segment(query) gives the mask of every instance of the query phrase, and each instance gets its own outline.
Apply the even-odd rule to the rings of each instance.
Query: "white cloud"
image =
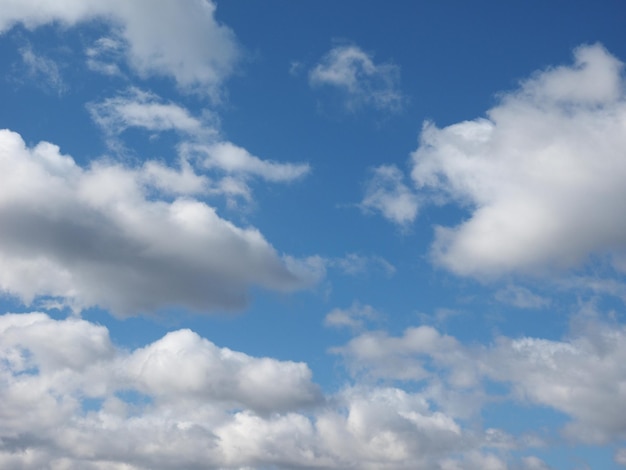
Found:
[[[309,73],[309,81],[311,86],[318,87],[325,86],[334,87],[345,93],[345,103],[348,109],[353,110],[362,106],[371,106],[380,110],[389,111],[397,111],[401,109],[405,100],[399,89],[399,67],[392,63],[376,64],[369,55],[358,47],[353,45],[342,45],[331,49]]]
[[[352,373],[358,376],[363,375],[367,377],[402,380],[422,380],[431,376],[431,371],[424,367],[428,358],[436,356],[441,365],[446,364],[449,356],[456,358],[463,347],[452,337],[440,334],[435,328],[428,326],[407,328],[401,337],[392,337],[382,331],[374,331],[366,332],[354,338],[346,346],[333,348],[331,352],[342,356]],[[467,376],[460,377],[455,382],[473,385],[476,381],[471,369],[467,369]]]
[[[301,178],[310,171],[310,166],[305,163],[281,163],[261,159],[251,154],[245,149],[229,142],[219,142],[211,145],[190,144],[182,146],[182,154],[190,158],[200,158],[204,167],[208,169],[218,169],[228,174],[234,174],[256,176],[272,182],[289,182]]]
[[[153,93],[142,91],[136,88],[131,88],[125,93],[98,103],[90,103],[87,107],[94,121],[109,135],[116,135],[131,127],[136,127],[155,132],[159,132],[172,130],[185,135],[208,138],[214,137],[218,134],[212,123],[218,119],[211,115],[207,115],[202,119],[194,116],[186,109],[172,102],[165,102]]]
[[[396,271],[395,267],[385,259],[379,256],[374,255],[368,256],[355,253],[349,253],[340,258],[333,258],[328,260],[328,264],[333,267],[337,267],[346,274],[351,275],[356,275],[365,274],[371,271],[376,271],[381,272],[388,276],[394,275]]]
[[[191,193],[221,194],[227,196],[229,204],[235,205],[238,197],[250,202],[253,193],[247,183],[251,177],[258,177],[271,182],[290,182],[304,176],[310,172],[310,166],[305,163],[281,163],[269,160],[263,160],[251,154],[246,150],[222,139],[218,129],[218,118],[212,113],[206,111],[200,116],[194,116],[185,108],[173,102],[166,102],[154,94],[130,87],[126,92],[100,102],[87,104],[87,107],[93,119],[103,130],[107,136],[108,146],[115,151],[125,151],[121,136],[126,129],[133,128],[144,129],[155,135],[161,132],[175,131],[182,141],[178,146],[181,170],[177,172],[155,162],[147,162],[144,166],[144,180],[166,191],[184,191]],[[195,173],[192,165],[214,173],[211,180]]]
[[[433,410],[425,396],[391,387],[349,387],[324,398],[312,380],[307,364],[251,356],[217,346],[188,330],[175,331],[144,347],[127,351],[112,344],[106,328],[80,319],[53,320],[43,313],[0,315],[0,455],[1,468],[39,469],[43,468],[160,470],[182,468],[232,469],[251,468],[387,469],[391,470],[459,468],[451,466],[455,461],[464,468],[477,468],[498,461],[487,449],[499,449],[500,432],[467,428],[441,411]]]
[[[199,311],[240,307],[246,303],[246,291],[251,284],[285,292],[302,286],[304,281],[287,267],[272,247],[255,228],[240,228],[219,217],[213,208],[187,195],[202,188],[204,181],[185,166],[180,172],[153,162],[146,162],[142,168],[130,169],[114,163],[95,162],[87,169],[80,168],[72,158],[61,154],[56,146],[43,142],[29,149],[18,134],[5,130],[0,132],[0,290],[19,296],[26,304],[40,296],[60,297],[77,309],[96,304],[125,316],[176,305]],[[149,188],[164,189],[171,193],[184,192],[172,201],[155,198]]]
[[[429,123],[424,126],[420,146],[413,156],[412,177],[417,187],[439,194],[468,208],[470,217],[456,227],[437,227],[432,252],[434,260],[457,274],[488,277],[513,272],[535,273],[547,269],[567,268],[578,265],[592,255],[610,255],[616,268],[624,271],[621,260],[626,259],[626,220],[623,216],[626,197],[626,160],[623,155],[626,148],[626,96],[621,63],[598,44],[575,49],[575,65],[549,69],[535,74],[517,90],[500,96],[500,104],[487,112],[487,118],[462,122],[440,129]]]
[[[545,462],[538,458],[533,456],[531,456],[522,458],[523,466],[523,470],[549,470],[550,468]]]
[[[405,227],[410,223],[414,221],[418,212],[418,203],[416,194],[408,187],[403,183],[404,175],[395,165],[384,165],[374,169],[371,179],[367,181],[365,195],[360,205],[364,211],[379,211],[384,217],[401,226]]]
[[[402,336],[394,337],[380,331],[362,333],[343,347],[334,348],[333,352],[342,356],[353,376],[373,380],[384,379],[422,382],[424,389],[423,394],[451,416],[464,416],[468,412],[466,405],[470,403],[475,414],[488,400],[484,386],[485,379],[510,386],[509,400],[525,404],[552,408],[570,418],[563,430],[565,435],[574,442],[605,444],[622,440],[626,437],[626,355],[626,327],[599,320],[595,315],[587,313],[575,316],[570,334],[559,341],[528,337],[520,338],[499,337],[490,346],[465,346],[453,337],[443,335],[433,328],[424,326],[408,328]]]
[[[497,301],[520,308],[529,309],[538,309],[546,307],[550,304],[550,300],[539,295],[535,294],[525,287],[512,285],[509,285],[497,291],[494,296]]]
[[[614,458],[614,461],[620,465],[622,466],[626,466],[626,448],[621,448],[616,451]]]
[[[60,95],[66,91],[67,87],[63,78],[58,64],[52,60],[34,52],[30,45],[22,48],[19,51],[28,76],[36,82],[40,86],[53,91]]]
[[[626,422],[623,418],[626,412],[626,328],[587,318],[574,330],[569,338],[559,341],[530,338],[515,339],[501,338],[485,357],[486,374],[493,379],[510,383],[515,397],[525,402],[551,407],[568,415],[572,420],[565,428],[565,433],[575,440],[593,443],[605,443],[626,437]]]
[[[364,328],[366,322],[378,319],[380,315],[374,308],[369,305],[362,305],[357,302],[353,302],[353,304],[347,309],[336,308],[330,311],[324,318],[324,325],[330,327],[339,328],[346,327],[352,330],[360,330]]]
[[[87,58],[86,65],[92,70],[109,76],[123,75],[118,64],[122,56],[124,48],[124,44],[118,39],[111,37],[102,37],[94,42],[93,46],[86,49],[85,52]]]
[[[117,35],[114,40],[121,40],[126,46],[124,51],[128,64],[140,75],[158,75],[172,77],[182,89],[195,91],[218,98],[220,84],[233,71],[239,52],[234,35],[231,30],[216,21],[214,15],[216,6],[210,1],[192,1],[182,4],[174,0],[142,0],[130,2],[123,0],[71,0],[63,2],[42,2],[27,0],[3,2],[0,12],[0,33],[8,30],[16,24],[21,23],[29,29],[56,22],[69,26],[96,19],[108,22],[111,26],[111,33]]]

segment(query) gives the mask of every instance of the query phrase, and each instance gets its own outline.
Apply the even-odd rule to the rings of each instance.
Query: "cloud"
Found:
[[[405,227],[410,223],[414,221],[417,215],[419,206],[416,194],[409,187],[404,184],[404,175],[395,165],[383,165],[373,169],[373,176],[367,181],[366,186],[365,195],[360,205],[361,209],[366,212],[371,211],[378,211],[386,218],[400,226]]]
[[[528,289],[521,286],[509,285],[497,291],[494,296],[497,301],[520,308],[527,309],[538,309],[546,307],[550,305],[550,300],[548,299],[533,293]]]
[[[626,328],[592,319],[583,319],[566,340],[552,341],[535,338],[524,338],[516,339],[500,338],[492,350],[487,352],[484,361],[487,375],[493,379],[510,383],[515,397],[524,402],[550,407],[568,415],[572,419],[563,430],[573,440],[591,443],[605,443],[624,438],[626,434],[626,424],[624,420],[626,393],[626,348],[624,344],[626,337]]]
[[[499,104],[487,112],[487,117],[458,123],[440,129],[427,122],[422,131],[419,148],[413,154],[412,178],[417,188],[456,203],[469,211],[468,219],[454,227],[437,227],[432,252],[433,261],[460,275],[490,277],[511,273],[534,273],[577,266],[592,256],[609,256],[615,268],[625,272],[626,224],[624,217],[626,168],[624,123],[626,119],[626,83],[622,76],[623,64],[599,45],[580,46],[574,53],[574,65],[551,68],[536,73],[522,83],[518,89],[501,95]]]
[[[19,51],[28,76],[32,79],[41,87],[47,90],[51,90],[60,95],[66,91],[67,87],[63,78],[59,67],[55,61],[35,53],[30,45],[22,48]]]
[[[519,338],[497,337],[493,344],[486,346],[467,346],[429,326],[410,327],[399,337],[390,336],[384,331],[365,332],[354,338],[344,346],[331,350],[342,357],[353,376],[374,380],[393,380],[420,382],[423,386],[425,395],[450,416],[465,416],[470,402],[474,413],[490,400],[484,384],[487,380],[510,387],[508,393],[494,397],[499,401],[506,400],[523,404],[551,408],[570,418],[563,429],[564,435],[576,443],[605,444],[621,441],[626,435],[626,422],[623,418],[626,412],[626,327],[598,319],[597,314],[588,312],[575,315],[569,335],[560,340],[526,337]]]
[[[331,267],[335,267],[339,269],[345,274],[354,276],[359,275],[366,274],[372,271],[382,273],[389,277],[395,275],[396,268],[384,258],[376,255],[363,255],[356,253],[349,253],[344,256],[339,258],[333,258],[327,259],[327,264]]]
[[[399,89],[399,80],[400,72],[399,67],[392,63],[376,64],[368,54],[355,45],[343,45],[332,48],[309,73],[309,84],[314,87],[330,87],[340,90],[345,96],[345,105],[350,111],[365,106],[369,106],[384,111],[399,111],[403,106],[405,99]]]
[[[94,121],[109,135],[117,135],[129,128],[142,128],[152,132],[175,131],[183,135],[208,138],[217,136],[217,132],[212,123],[218,119],[208,114],[202,118],[195,117],[186,109],[172,102],[165,102],[156,95],[136,88],[131,88],[127,92],[112,98],[107,98],[101,102],[88,104],[87,107]]]
[[[189,196],[209,182],[188,168],[178,170],[150,161],[135,169],[104,161],[94,162],[86,169],[79,167],[72,158],[61,154],[58,147],[44,141],[29,149],[18,134],[5,130],[0,132],[0,289],[29,303],[39,296],[59,297],[75,308],[99,305],[121,315],[130,315],[175,306],[182,306],[198,311],[239,308],[246,304],[246,292],[252,284],[281,291],[289,291],[304,285],[304,280],[289,270],[273,248],[255,228],[238,228],[220,217],[212,207]],[[174,199],[161,199],[154,189],[167,191]]]
[[[117,62],[121,61],[124,49],[124,45],[122,41],[113,37],[105,37],[100,38],[93,43],[92,47],[86,48],[85,53],[87,59],[86,63],[88,68],[94,71],[111,76],[116,76],[123,75]]]
[[[467,427],[441,411],[433,410],[425,396],[391,387],[348,386],[335,394],[323,397],[306,364],[252,356],[219,347],[189,330],[174,331],[152,343],[129,351],[113,345],[106,328],[75,317],[57,321],[42,313],[0,315],[0,464],[1,468],[140,469],[206,468],[211,469],[272,468],[282,469],[305,468],[333,469],[502,468],[477,464],[501,461],[489,451],[502,447],[502,432]]]
[[[189,144],[182,146],[182,155],[192,158],[200,158],[204,167],[208,169],[217,169],[229,174],[245,176],[256,176],[270,182],[288,182],[296,180],[310,172],[310,166],[305,163],[280,163],[261,159],[251,154],[245,149],[229,142],[219,142],[211,145]]]
[[[210,1],[190,1],[183,5],[173,0],[143,0],[132,2],[121,0],[106,1],[100,0],[72,0],[64,2],[37,2],[33,1],[11,2],[3,6],[0,16],[0,33],[7,31],[19,22],[29,29],[57,22],[69,27],[95,19],[110,23],[112,38],[125,44],[124,55],[131,68],[141,76],[153,75],[172,77],[181,88],[217,98],[222,81],[232,73],[240,53],[234,35],[230,29],[218,23],[214,16],[216,6]]]
[[[336,308],[330,311],[324,318],[324,325],[330,327],[337,328],[341,328],[345,327],[355,331],[362,330],[365,326],[366,322],[378,319],[380,315],[374,308],[369,305],[362,305],[357,302],[355,302],[347,309],[342,309]]]
[[[108,147],[115,152],[124,154],[123,133],[130,128],[143,129],[155,136],[162,132],[175,132],[180,140],[177,149],[181,171],[177,172],[156,162],[145,162],[143,170],[144,180],[162,190],[224,195],[229,205],[236,206],[239,198],[251,201],[252,191],[248,183],[251,178],[258,177],[271,182],[290,182],[301,178],[310,172],[310,166],[305,163],[282,163],[258,158],[239,146],[223,140],[218,129],[219,120],[214,114],[206,111],[200,116],[195,116],[185,108],[173,102],[166,102],[153,93],[131,88],[125,92],[99,102],[88,103],[87,107],[93,119],[106,134]],[[195,174],[194,166],[204,172],[212,172],[211,179]]]

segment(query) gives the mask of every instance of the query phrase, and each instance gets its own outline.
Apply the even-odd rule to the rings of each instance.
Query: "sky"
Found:
[[[0,468],[41,470],[294,469],[482,470],[617,469],[626,467],[626,4],[618,0],[533,1],[426,1],[76,0],[53,2],[0,0]]]

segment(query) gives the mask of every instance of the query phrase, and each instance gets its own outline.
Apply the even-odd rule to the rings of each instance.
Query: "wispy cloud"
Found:
[[[343,94],[345,107],[350,110],[355,110],[362,107],[371,107],[383,111],[400,111],[405,103],[405,98],[399,89],[400,75],[400,70],[398,66],[392,63],[375,63],[372,57],[357,46],[353,45],[342,45],[331,49],[309,73],[309,81],[312,87],[329,87],[337,89]]]

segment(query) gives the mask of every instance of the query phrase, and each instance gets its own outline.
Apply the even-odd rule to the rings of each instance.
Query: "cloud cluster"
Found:
[[[73,0],[62,2],[40,2],[29,0],[4,3],[0,13],[0,34],[19,23],[30,29],[57,22],[69,27],[92,20],[106,21],[111,28],[107,44],[123,44],[123,54],[128,64],[141,76],[155,75],[172,77],[183,90],[191,90],[217,98],[222,81],[232,73],[240,53],[233,32],[215,20],[215,4],[206,0],[193,0],[182,4],[174,0],[144,0],[129,2],[122,0]],[[109,73],[115,73],[114,64],[110,64],[108,69],[92,57],[92,64]],[[96,46],[94,50],[102,50]]]
[[[193,193],[211,190],[211,181],[187,167],[176,169],[148,160],[141,168],[129,168],[112,162],[96,161],[87,168],[80,168],[72,158],[61,154],[58,147],[44,141],[29,149],[18,134],[5,130],[0,133],[0,289],[17,296],[27,303],[39,296],[58,297],[76,308],[98,305],[124,316],[177,305],[200,311],[241,307],[246,301],[246,291],[251,284],[286,292],[303,285],[304,280],[288,269],[274,249],[256,229],[238,227],[219,217],[214,209],[205,203],[190,197]]]
[[[426,121],[421,134],[419,148],[411,155],[412,188],[404,184],[402,172],[394,165],[377,168],[367,186],[361,207],[375,210],[398,225],[405,227],[417,217],[419,203],[453,203],[468,211],[468,217],[456,227],[437,226],[431,252],[434,262],[460,275],[493,278],[511,273],[536,274],[551,270],[578,266],[592,256],[608,259],[617,271],[626,272],[626,225],[624,217],[626,161],[623,157],[626,146],[626,82],[623,75],[623,64],[600,45],[579,46],[574,52],[574,65],[551,68],[535,73],[515,90],[499,95],[499,105],[487,111],[487,117],[458,123],[442,128]]]
[[[401,109],[404,103],[405,99],[399,89],[399,67],[392,63],[376,64],[371,56],[355,45],[340,45],[331,49],[309,73],[309,83],[314,87],[332,87],[341,91],[345,96],[345,105],[350,110],[354,110],[364,106],[369,106],[384,111],[397,111]]]
[[[252,196],[248,181],[252,178],[260,178],[266,181],[284,183],[294,181],[310,173],[310,166],[306,163],[283,163],[262,159],[250,153],[245,149],[222,139],[216,126],[218,119],[213,113],[206,112],[200,117],[194,116],[185,108],[173,102],[166,102],[153,93],[132,88],[117,96],[89,104],[88,108],[93,119],[102,129],[108,137],[108,146],[115,150],[124,148],[119,136],[130,128],[139,128],[155,134],[167,131],[176,132],[182,140],[177,146],[182,168],[188,173],[192,170],[192,164],[205,171],[216,172],[212,192],[221,193],[231,198],[241,197],[250,201]],[[164,172],[150,171],[156,178]]]
[[[323,397],[311,378],[311,372],[305,364],[256,357],[219,347],[188,330],[175,331],[146,346],[128,352],[113,345],[105,328],[80,319],[55,320],[42,313],[0,315],[0,422],[0,467],[10,469],[163,469],[186,468],[237,469],[245,468],[398,469],[507,468],[503,460],[494,453],[504,443],[493,430],[484,432],[466,429],[451,416],[432,410],[424,396],[391,387],[349,387],[332,396]]]
[[[400,337],[389,336],[386,332],[366,332],[354,338],[345,346],[333,349],[334,353],[341,355],[353,376],[376,380],[382,379],[420,382],[425,385],[426,395],[452,416],[464,415],[467,404],[471,402],[477,411],[486,398],[485,379],[509,386],[506,398],[523,404],[549,407],[571,418],[562,431],[573,441],[600,444],[615,442],[626,437],[625,405],[626,401],[626,327],[598,320],[594,314],[588,313],[575,316],[570,334],[562,340],[550,340],[529,337],[517,338],[500,337],[490,346],[465,346],[453,337],[442,334],[432,327],[424,326],[408,328]]]
[[[435,261],[458,274],[490,277],[511,272],[536,272],[543,269],[575,266],[591,255],[610,256],[616,269],[624,270],[626,239],[625,211],[626,147],[626,84],[622,75],[623,64],[599,45],[576,48],[574,65],[551,68],[536,74],[521,84],[519,89],[502,95],[498,106],[488,111],[488,117],[459,123],[440,129],[428,122],[424,127],[419,148],[412,156],[413,167],[411,175],[417,188],[434,192],[467,208],[470,214],[466,221],[455,227],[437,227],[432,253]]]

